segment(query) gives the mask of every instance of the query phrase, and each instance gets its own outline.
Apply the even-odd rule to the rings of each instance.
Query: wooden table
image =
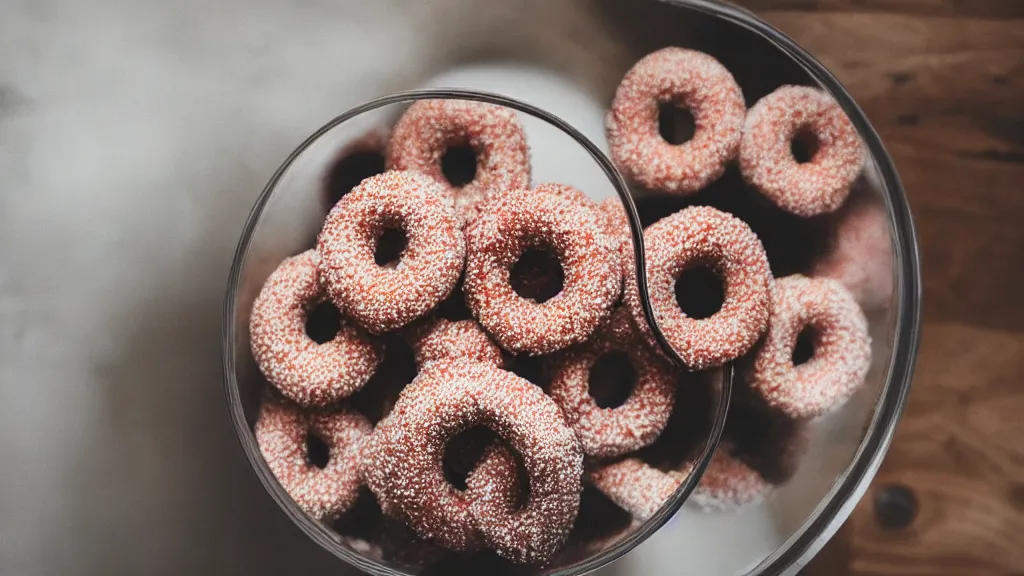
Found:
[[[866,497],[834,540],[807,570],[808,574],[961,575],[1024,574],[1024,0],[744,0],[739,3],[750,7],[813,53],[851,90],[882,136],[901,173],[916,220],[923,261],[924,293],[924,334],[910,400],[889,455]]]

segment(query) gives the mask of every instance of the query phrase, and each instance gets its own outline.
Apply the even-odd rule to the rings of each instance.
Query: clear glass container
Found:
[[[531,148],[533,182],[556,182],[575,186],[596,201],[617,195],[627,208],[638,270],[645,270],[642,231],[634,203],[620,174],[596,145],[563,120],[539,108],[503,96],[477,91],[438,89],[401,93],[372,100],[335,118],[303,142],[279,168],[260,197],[246,225],[231,273],[225,310],[224,358],[227,396],[230,415],[246,455],[265,488],[284,511],[308,535],[337,556],[371,574],[426,574],[437,567],[393,557],[392,550],[382,550],[380,542],[353,537],[333,525],[312,520],[299,508],[273,476],[256,443],[254,428],[261,398],[268,386],[255,363],[249,348],[248,321],[253,302],[268,275],[287,257],[311,249],[330,207],[363,177],[383,169],[381,150],[387,132],[408,105],[418,100],[449,99],[480,101],[517,110]],[[731,389],[732,367],[699,375],[685,376],[691,385],[709,391],[708,419],[697,433],[697,463],[676,491],[651,518],[641,523],[613,527],[609,535],[568,546],[553,562],[542,569],[523,566],[524,573],[551,574],[579,574],[594,570],[631,550],[667,522],[694,490],[722,435]],[[448,555],[444,569],[478,569],[479,564],[456,564],[459,555]],[[637,275],[646,314],[651,318],[645,275]],[[676,356],[657,326],[651,329],[667,356]],[[388,370],[389,357],[385,356],[381,370]],[[501,564],[501,569],[512,569],[511,565]],[[478,562],[471,555],[465,562]]]
[[[851,512],[877,470],[891,440],[909,390],[920,330],[920,272],[912,219],[895,167],[870,123],[848,93],[824,67],[789,38],[745,10],[724,3],[702,0],[603,0],[557,3],[517,0],[496,17],[493,3],[475,3],[460,13],[460,27],[486,27],[490,35],[450,35],[430,68],[395,82],[396,88],[453,87],[495,92],[533,104],[565,120],[569,126],[524,116],[531,142],[565,138],[572,151],[566,160],[550,161],[534,147],[535,181],[563,180],[599,197],[615,194],[622,182],[603,158],[568,136],[577,130],[604,151],[603,114],[622,75],[639,58],[663,46],[699,49],[718,58],[736,76],[749,106],[782,84],[819,85],[838,101],[857,128],[870,155],[855,193],[870,208],[883,213],[890,260],[880,295],[867,311],[872,337],[873,363],[865,385],[839,410],[813,423],[807,430],[807,449],[792,477],[763,502],[734,512],[707,513],[686,505],[664,526],[696,482],[694,475],[652,522],[575,565],[555,566],[555,573],[583,573],[604,566],[639,544],[638,548],[599,574],[793,574],[825,544]],[[251,430],[262,380],[248,353],[247,324],[249,306],[263,280],[283,258],[310,247],[326,212],[321,179],[340,149],[395,120],[402,96],[380,109],[374,102],[346,113],[307,140],[290,156],[260,197],[245,228],[232,269],[225,309],[224,376],[232,417],[242,443],[263,483],[289,516],[317,542],[364,571],[379,574],[402,573],[403,567],[384,563],[346,548],[336,537],[298,512],[270,477],[256,450]],[[815,255],[786,251],[794,244],[789,236],[771,242],[781,263],[775,275],[806,271]],[[677,206],[644,190],[632,189],[641,220]],[[815,224],[794,223],[796,238],[818,238]],[[412,18],[416,15],[382,14],[367,10],[357,13],[358,18]],[[737,184],[733,173],[714,185],[721,189]],[[708,427],[707,445],[715,444],[717,427]]]

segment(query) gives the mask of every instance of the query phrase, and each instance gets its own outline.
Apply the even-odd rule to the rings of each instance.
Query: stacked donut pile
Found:
[[[314,248],[284,261],[269,277],[251,309],[250,336],[253,356],[270,384],[256,427],[256,437],[270,469],[293,500],[312,517],[328,522],[349,513],[367,487],[386,516],[406,524],[417,538],[452,551],[490,550],[513,563],[547,564],[565,544],[579,515],[584,484],[596,488],[638,521],[648,518],[676,489],[693,464],[687,457],[669,466],[646,457],[689,402],[687,374],[739,362],[746,388],[772,413],[792,422],[808,422],[842,403],[863,380],[871,358],[866,320],[854,296],[837,280],[799,276],[775,279],[760,239],[743,220],[708,206],[690,206],[653,224],[645,232],[650,299],[658,325],[685,366],[677,366],[659,350],[641,307],[627,217],[618,198],[596,204],[583,191],[557,183],[532,185],[527,139],[514,111],[481,103],[440,99],[412,104],[386,138],[386,171],[362,180],[331,208]],[[856,132],[837,104],[817,89],[784,86],[747,111],[740,88],[722,65],[706,54],[669,47],[644,58],[623,78],[608,116],[608,136],[614,163],[636,184],[668,194],[687,195],[703,189],[737,159],[745,178],[774,204],[804,217],[841,207],[864,161]],[[704,500],[736,505],[765,493],[770,483],[730,448],[717,453],[698,491]],[[417,374],[397,395],[379,394],[380,421],[372,423],[354,400],[377,383],[386,349],[398,337],[414,351]],[[675,284],[681,273],[696,266],[710,268],[722,282],[725,299],[717,313],[703,319],[689,318],[676,301]],[[602,359],[617,353],[634,369],[635,381],[620,406],[602,406],[590,381]],[[658,133],[658,106],[667,102],[688,108],[697,120],[694,138],[681,145],[669,145]],[[464,186],[450,183],[441,165],[445,151],[466,145],[476,154],[476,175]],[[331,338],[318,342],[305,331],[309,312],[327,301],[341,314]],[[554,254],[559,266],[519,279],[516,264],[532,249]],[[812,130],[820,147],[810,163],[796,164],[788,146],[799,130]],[[796,367],[791,357],[799,332],[813,328],[814,357]],[[542,386],[515,373],[516,359],[543,357]],[[473,449],[451,450],[452,440],[479,426],[493,431]],[[382,259],[379,252],[394,230],[405,238],[396,258]],[[327,445],[327,462],[311,462],[309,436]],[[438,311],[462,301],[471,318],[455,320]],[[557,293],[548,300],[520,295],[529,283]],[[446,467],[461,468],[466,480],[458,487],[446,476]]]

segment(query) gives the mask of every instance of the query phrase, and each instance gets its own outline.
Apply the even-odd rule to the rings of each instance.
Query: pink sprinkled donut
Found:
[[[325,299],[326,295],[319,281],[317,252],[310,250],[297,256],[285,259],[266,281],[254,303],[250,319],[250,344],[254,358],[267,379],[288,398],[305,407],[323,407],[351,395],[369,380],[382,358],[382,352],[362,330],[343,320],[333,340],[319,344],[306,334],[305,327],[308,312]]]
[[[852,196],[837,214],[828,252],[812,266],[809,276],[832,278],[843,284],[865,310],[875,310],[883,308],[891,301],[894,288],[892,240],[884,207],[868,198]]]
[[[624,337],[622,333],[633,329],[628,309],[620,308],[614,312],[610,322],[616,329],[608,332],[602,331],[581,347],[568,350],[557,361],[549,391],[552,398],[559,406],[579,438],[585,454],[594,457],[613,457],[637,450],[653,442],[665,427],[671,415],[675,398],[676,376],[671,365],[650,350],[637,334],[631,333]],[[636,374],[636,382],[629,396],[622,405],[612,408],[601,408],[588,390],[591,372],[601,357],[613,352],[625,353]]]
[[[636,458],[630,458],[599,467],[590,473],[589,481],[615,503],[633,515],[636,520],[645,521],[654,515],[689,475],[693,466],[692,462],[687,463],[678,470],[664,472]],[[770,492],[771,486],[755,471],[730,454],[731,446],[723,442],[714,455],[699,483],[688,501],[705,511],[734,509],[757,501]]]
[[[477,205],[489,192],[524,189],[530,186],[530,158],[524,130],[515,112],[505,107],[463,100],[423,100],[412,104],[402,116],[393,130],[388,149],[388,164],[391,169],[419,171],[440,183],[453,195],[457,212],[464,220],[470,220],[475,215]],[[476,170],[474,180],[460,187],[455,187],[447,179],[442,170],[442,159],[448,148],[467,144],[476,153]]]
[[[716,180],[724,173],[727,163],[735,157],[738,151],[746,108],[742,91],[729,71],[713,57],[700,52],[670,46],[647,55],[629,70],[618,87],[606,121],[607,134],[612,158],[623,174],[650,189],[681,195],[697,192]],[[688,109],[694,117],[696,128],[692,140],[673,146],[659,135],[659,105],[668,103]]]
[[[272,400],[267,400],[263,403],[255,429],[257,443],[270,469],[285,490],[302,510],[319,521],[333,519],[350,508],[357,500],[362,480],[360,469],[361,452],[373,429],[368,420],[353,410],[325,413],[305,413],[296,407]],[[307,453],[307,437],[311,434],[322,440],[329,450],[329,459],[323,469],[312,464]]]
[[[843,204],[864,163],[864,151],[856,129],[835,100],[821,89],[799,86],[783,86],[760,100],[750,109],[745,123],[739,157],[740,168],[746,180],[777,206],[796,215],[807,217],[834,211]],[[813,136],[817,149],[808,163],[799,163],[792,152],[790,143],[806,134]]]
[[[758,238],[744,222],[733,216],[710,207],[694,205],[652,224],[645,232],[648,286],[652,305],[659,327],[682,360],[694,371],[722,365],[741,356],[754,345],[767,328],[772,278],[766,253]],[[723,282],[725,299],[719,311],[706,319],[692,319],[677,304],[674,288],[676,280],[685,269],[697,266],[709,266]],[[641,305],[635,274],[626,276],[626,299],[638,327],[646,334],[650,333]]]
[[[764,341],[754,358],[748,377],[750,388],[763,397],[767,404],[796,419],[817,417],[842,403],[862,384],[870,366],[871,352],[867,323],[863,313],[850,293],[838,281],[794,275],[776,281],[772,294],[772,312],[770,326]],[[793,365],[793,352],[799,333],[806,328],[812,329],[814,352],[810,360],[797,366]]]
[[[515,375],[480,362],[454,360],[435,364],[421,374],[403,393],[389,417],[379,423],[365,454],[364,468],[368,484],[387,513],[406,521],[419,535],[454,550],[468,550],[478,532],[487,546],[506,558],[520,563],[541,563],[552,557],[564,541],[579,508],[583,455],[574,433],[566,425],[558,407],[535,385]],[[494,464],[502,473],[480,463],[467,480],[467,492],[459,492],[444,479],[440,463],[447,442],[459,432],[479,424],[492,429],[520,456],[529,481],[529,497],[518,510],[509,505],[511,486],[494,486],[498,479],[515,482],[508,474],[514,468],[507,462]],[[501,454],[501,450],[490,450],[489,455]]]
[[[435,317],[410,325],[406,336],[414,350],[417,365],[422,369],[435,362],[459,359],[478,361],[497,367],[503,367],[504,361],[500,348],[494,344],[480,326],[473,320],[450,321],[443,318]]]
[[[618,257],[600,228],[594,210],[571,200],[551,194],[524,191],[497,196],[484,206],[476,219],[467,227],[466,234],[468,256],[464,284],[467,305],[479,322],[503,348],[515,353],[545,354],[585,341],[609,312],[622,291]],[[510,270],[522,254],[530,248],[547,248],[556,252],[564,272],[564,288],[559,294],[541,304],[519,296],[510,284]]]
[[[634,516],[636,520],[645,521],[654,515],[664,502],[668,500],[679,486],[680,481],[675,477],[651,466],[637,458],[628,458],[610,464],[602,465],[590,472],[588,479],[591,484],[619,506]]]
[[[459,280],[465,258],[465,244],[455,212],[440,186],[425,176],[409,172],[391,171],[367,179],[340,200],[328,216],[317,242],[322,278],[332,300],[349,315],[373,333],[381,333],[401,327],[433,309],[449,294]],[[396,267],[379,266],[374,259],[375,248],[384,230],[398,227],[407,235],[407,244]]]
[[[726,511],[759,501],[771,491],[771,485],[765,481],[761,475],[731,454],[732,446],[723,442],[712,458],[689,502],[706,511]],[[670,472],[680,483],[686,478],[693,464],[688,464],[682,472]]]

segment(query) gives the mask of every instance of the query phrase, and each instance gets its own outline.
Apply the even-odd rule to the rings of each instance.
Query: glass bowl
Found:
[[[367,27],[428,29],[437,41],[428,46],[396,43],[385,56],[351,54],[349,68],[362,69],[369,65],[388,82],[377,85],[378,93],[427,87],[458,87],[495,92],[533,104],[561,117],[605,151],[603,115],[624,72],[642,56],[667,45],[707,51],[730,69],[744,91],[748,106],[784,83],[820,86],[837,100],[858,130],[870,155],[856,193],[884,218],[882,233],[889,248],[883,267],[890,273],[868,313],[873,341],[873,364],[865,384],[849,402],[808,429],[808,448],[792,478],[763,502],[734,512],[706,513],[688,504],[651,538],[599,574],[795,574],[836,532],[863,494],[884,457],[909,391],[920,330],[920,271],[912,218],[895,167],[870,123],[849,94],[825,68],[790,39],[749,12],[724,3],[704,0],[599,0],[555,3],[542,0],[508,0],[501,2],[446,0],[447,16],[427,17],[422,13],[363,9],[364,3],[351,1],[351,15]],[[244,334],[248,308],[261,280],[285,256],[309,247],[324,211],[309,199],[270,198],[265,190],[253,212],[235,258],[225,309],[225,381],[237,430],[247,451],[252,453],[250,425],[256,401],[243,395],[248,382],[260,379],[248,355]],[[574,184],[615,194],[615,185],[579,145],[571,144],[582,156],[573,166],[589,166]],[[796,243],[779,238],[774,253],[785,263],[776,275],[802,271],[810,257],[785,250]],[[640,215],[649,218],[665,209],[660,198],[636,187],[632,189]],[[596,557],[579,571],[593,569],[619,556],[640,538]],[[337,541],[302,527],[323,546],[336,550]],[[318,170],[323,171],[337,150],[318,151]],[[311,176],[300,186],[306,195],[315,194],[320,182]],[[792,231],[798,239],[817,232],[796,222]],[[375,127],[369,122],[333,145],[352,139]],[[727,172],[719,188],[743,185]],[[292,519],[302,526],[303,519],[285,507]],[[255,227],[266,242],[253,243]],[[374,566],[355,564],[368,572]]]
[[[697,459],[693,469],[657,513],[644,522],[610,527],[609,533],[577,541],[573,537],[552,563],[540,568],[515,566],[488,556],[446,554],[439,562],[422,563],[404,559],[403,550],[388,549],[353,523],[364,520],[359,512],[345,515],[342,523],[318,522],[305,514],[273,476],[257,445],[254,430],[262,396],[270,388],[251,355],[248,333],[249,314],[254,300],[267,277],[286,258],[312,248],[329,209],[362,178],[383,171],[382,147],[389,129],[407,107],[417,100],[448,99],[477,101],[514,109],[521,118],[531,151],[533,183],[552,182],[574,185],[596,201],[617,195],[625,207],[631,230],[642,303],[653,333],[664,353],[683,365],[652,319],[646,286],[645,259],[640,221],[625,182],[606,155],[593,143],[565,121],[541,109],[501,95],[458,89],[424,89],[389,95],[360,105],[331,120],[298,146],[275,173],[258,200],[246,224],[230,276],[225,312],[224,354],[226,391],[231,418],[244,450],[259,479],[276,502],[304,532],[335,555],[371,574],[426,574],[436,570],[479,570],[485,561],[487,569],[536,574],[582,574],[612,562],[645,540],[673,516],[695,489],[716,448],[723,430],[732,386],[732,367],[700,374],[684,374],[687,384],[707,393],[707,418],[699,421],[690,449]],[[511,358],[516,370],[536,380],[537,358]],[[379,374],[402,370],[400,357],[385,355]],[[382,383],[372,380],[365,387],[371,394],[352,396],[352,403],[359,409]],[[363,412],[377,421],[376,407],[371,402]],[[456,157],[450,170],[467,170]],[[451,300],[442,303],[439,314],[448,314]],[[389,339],[389,347],[398,345],[397,339]]]

